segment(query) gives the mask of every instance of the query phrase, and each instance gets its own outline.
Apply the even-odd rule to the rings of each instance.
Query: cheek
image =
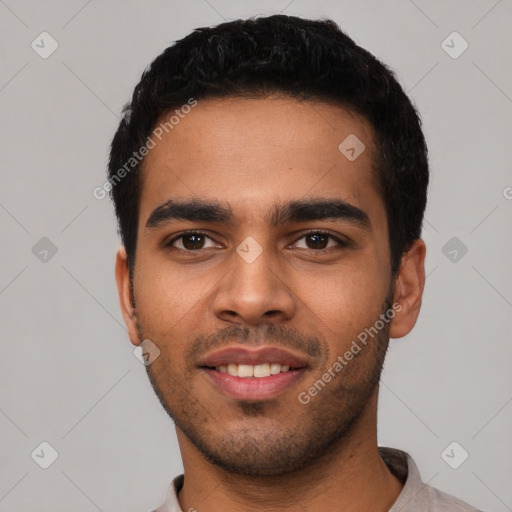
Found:
[[[191,317],[204,299],[205,290],[207,285],[196,279],[185,278],[186,274],[168,265],[152,260],[141,255],[137,262],[134,281],[134,290],[137,312],[140,324],[147,331],[146,335],[152,334],[159,337],[173,336],[171,331],[183,329],[183,323],[187,323],[187,318]]]
[[[301,275],[299,288],[302,302],[315,327],[323,333],[326,340],[332,340],[330,344],[340,350],[363,330],[374,323],[381,313],[384,302],[388,294],[389,280],[379,267],[375,264],[371,265],[366,258],[366,265],[352,265],[345,267],[338,266],[334,269],[322,273],[314,279],[306,280]]]
[[[174,364],[178,364],[191,340],[204,332],[210,322],[212,294],[225,273],[226,269],[214,269],[200,265],[180,266],[171,262],[166,257],[142,252],[138,257],[135,272],[134,287],[137,315],[142,334],[160,346],[162,351],[172,353]]]

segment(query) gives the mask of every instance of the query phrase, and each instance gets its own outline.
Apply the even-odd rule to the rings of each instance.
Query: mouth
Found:
[[[293,386],[304,374],[308,366],[305,358],[284,350],[276,348],[266,347],[259,350],[248,350],[247,348],[235,347],[216,352],[206,357],[200,363],[199,368],[205,373],[216,390],[229,397],[244,400],[261,401],[273,398]]]
[[[279,363],[264,363],[255,365],[231,363],[227,365],[221,365],[214,368],[217,371],[221,373],[227,373],[232,376],[243,378],[266,378],[271,376],[296,370],[300,368],[292,368],[288,365],[282,365]]]

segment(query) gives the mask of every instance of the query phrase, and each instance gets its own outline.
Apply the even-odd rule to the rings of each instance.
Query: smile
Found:
[[[265,363],[256,365],[231,363],[227,365],[221,365],[215,368],[218,371],[222,373],[228,373],[229,375],[244,378],[265,378],[282,373],[290,372],[290,366],[286,365],[282,365],[279,363]]]
[[[273,398],[294,386],[305,373],[308,367],[307,356],[277,347],[266,346],[255,348],[237,345],[224,348],[207,355],[199,361],[198,367],[205,374],[216,391],[228,397],[243,400],[267,400]]]
[[[216,391],[227,397],[241,400],[260,401],[271,400],[296,385],[306,372],[307,367],[293,368],[286,365],[264,363],[256,365],[230,364],[217,367],[200,367]]]

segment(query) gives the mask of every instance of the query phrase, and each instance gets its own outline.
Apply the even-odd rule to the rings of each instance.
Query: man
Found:
[[[411,332],[419,313],[424,283],[425,243],[420,239],[428,179],[427,150],[416,111],[389,69],[352,41],[332,21],[315,21],[279,15],[200,28],[164,51],[142,75],[112,143],[108,174],[123,244],[117,255],[116,274],[122,311],[132,344],[142,346],[152,387],[175,424],[185,472],[170,485],[167,501],[158,511],[350,511],[471,511],[475,508],[422,483],[413,459],[402,451],[378,447],[376,431],[379,378],[390,337],[399,338]]]

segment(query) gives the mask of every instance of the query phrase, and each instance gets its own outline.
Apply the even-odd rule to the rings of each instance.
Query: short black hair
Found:
[[[134,91],[131,102],[124,107],[122,118],[111,145],[108,173],[109,185],[118,220],[120,234],[128,256],[128,265],[132,276],[135,259],[140,196],[143,182],[141,169],[144,161],[140,153],[162,116],[199,99],[218,97],[265,97],[276,93],[303,100],[324,101],[337,104],[363,117],[373,127],[376,149],[373,162],[388,218],[391,270],[393,274],[399,269],[402,255],[420,235],[426,202],[429,176],[427,150],[419,115],[397,80],[393,71],[366,50],[360,47],[330,19],[313,20],[283,15],[274,15],[226,22],[213,27],[198,28],[163,51],[144,72]]]

